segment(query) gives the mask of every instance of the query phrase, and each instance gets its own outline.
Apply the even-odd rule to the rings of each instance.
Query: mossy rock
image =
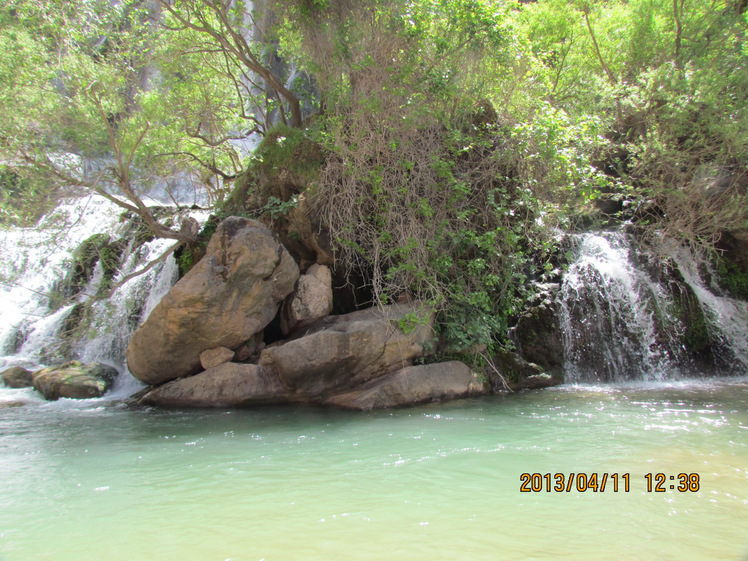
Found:
[[[496,369],[488,367],[486,373],[493,392],[507,390],[513,391],[551,387],[559,384],[563,381],[560,376],[552,376],[537,365],[526,361],[516,353],[503,348],[493,352],[492,363]]]
[[[101,251],[109,244],[110,238],[107,234],[100,233],[91,236],[85,240],[78,246],[73,254],[73,261],[60,289],[61,296],[68,298],[77,295],[85,286],[92,277],[95,267],[101,257]]]
[[[748,301],[748,271],[743,270],[736,262],[724,257],[720,257],[717,261],[716,265],[717,281],[720,287],[724,290],[729,293],[732,297]]]
[[[688,285],[679,281],[670,287],[674,297],[674,314],[683,329],[682,336],[682,342],[686,350],[692,358],[709,361],[712,354],[711,341],[707,321],[696,296]]]
[[[59,308],[64,302],[80,293],[86,286],[93,276],[97,264],[101,265],[103,273],[103,279],[98,289],[100,293],[106,290],[119,269],[121,258],[127,246],[127,239],[120,239],[112,242],[109,235],[102,233],[91,236],[82,242],[74,252],[72,263],[65,278],[55,291],[57,297],[50,300],[50,308],[54,310]]]
[[[242,216],[247,212],[255,212],[254,218],[259,218],[263,208],[276,199],[280,204],[290,202],[294,195],[302,193],[318,178],[319,172],[325,160],[325,155],[320,145],[309,138],[303,130],[280,125],[270,131],[256,150],[253,160],[248,169],[237,178],[234,189],[220,209],[225,216],[231,215]]]
[[[33,386],[38,391],[48,400],[56,400],[60,398],[85,399],[102,397],[111,387],[118,375],[118,371],[114,367],[97,362],[86,364],[76,361],[71,361],[60,365],[42,369],[32,374]]]

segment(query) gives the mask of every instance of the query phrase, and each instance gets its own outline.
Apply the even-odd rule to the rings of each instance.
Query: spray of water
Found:
[[[106,233],[113,239],[128,239],[119,268],[111,282],[116,283],[162,254],[174,242],[157,239],[144,244],[137,243],[128,224],[120,219],[122,210],[101,197],[95,196],[64,203],[32,229],[11,229],[0,232],[0,296],[4,305],[0,309],[0,369],[17,364],[32,368],[59,362],[62,347],[67,344],[65,354],[84,362],[99,361],[115,366],[121,373],[111,394],[115,397],[129,395],[139,389],[140,385],[126,370],[125,349],[134,330],[143,321],[177,279],[177,265],[172,255],[147,272],[130,280],[115,292],[111,298],[90,302],[104,280],[104,272],[99,261],[84,289],[74,298],[55,310],[55,289],[67,275],[73,262],[73,254],[83,241],[98,233]],[[75,321],[74,311],[77,305],[86,301],[92,308],[93,322],[85,337],[71,343],[63,332],[67,322]],[[207,212],[200,211],[191,213],[200,221],[207,219]]]
[[[639,248],[632,237],[620,232],[578,234],[574,239],[577,256],[565,275],[559,295],[559,321],[562,333],[566,382],[575,383],[618,382],[633,380],[657,381],[679,377],[692,369],[683,341],[688,326],[677,308],[667,284],[649,272],[659,268],[642,266],[658,262],[658,258]],[[748,304],[718,295],[701,280],[694,257],[683,248],[672,248],[668,252],[677,265],[685,283],[698,299],[711,343],[711,350],[717,360],[716,368],[723,373],[748,373]]]

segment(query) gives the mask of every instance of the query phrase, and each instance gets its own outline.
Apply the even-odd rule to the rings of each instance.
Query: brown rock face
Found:
[[[24,388],[33,386],[32,377],[32,372],[19,366],[14,366],[0,373],[0,378],[8,388]]]
[[[457,361],[449,362],[408,367],[371,381],[357,389],[331,397],[324,403],[345,408],[367,410],[381,408],[388,408],[443,399],[452,399],[477,395],[488,392],[487,384],[479,380],[464,363]]]
[[[215,347],[217,348],[208,349],[199,354],[201,366],[206,370],[220,365],[224,363],[229,362],[234,358],[235,352],[225,347]]]
[[[330,270],[327,266],[315,264],[310,267],[307,272],[299,277],[295,292],[287,298],[283,305],[281,316],[281,330],[286,335],[309,325],[322,318],[327,316],[332,312],[333,306],[332,276]]]
[[[168,293],[134,334],[127,349],[128,368],[136,378],[150,384],[156,384],[198,372],[200,368],[200,353],[208,349],[218,347],[236,348],[264,328],[277,313],[278,305],[293,289],[299,274],[298,267],[290,255],[267,227],[256,221],[237,217],[229,217],[220,224],[210,241],[204,258],[193,267]]]
[[[295,338],[279,346],[265,348],[260,357],[260,364],[276,371],[283,385],[302,396],[318,396],[355,387],[377,377],[412,364],[412,360],[423,354],[423,345],[433,338],[432,317],[408,326],[405,332],[397,325],[411,313],[413,318],[417,313],[416,308],[406,305],[392,305],[382,310],[374,308],[339,316],[332,316],[322,319],[307,329],[297,333]]]
[[[225,363],[197,375],[167,383],[149,392],[139,401],[144,404],[174,407],[234,407],[265,403],[287,402],[292,400],[292,396],[281,384],[274,372],[252,364]]]
[[[51,367],[40,370],[32,374],[34,388],[41,393],[48,400],[56,400],[61,398],[88,399],[102,397],[111,386],[119,373],[114,367],[100,363],[83,364],[77,361],[73,361],[55,367]]]

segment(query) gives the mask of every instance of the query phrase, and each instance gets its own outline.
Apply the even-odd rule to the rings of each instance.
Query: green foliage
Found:
[[[748,273],[735,263],[723,257],[717,258],[717,265],[716,269],[718,282],[722,287],[726,288],[733,297],[740,298],[748,301]]]
[[[250,166],[266,176],[276,176],[283,173],[299,178],[301,182],[310,183],[317,178],[320,166],[323,160],[323,155],[318,144],[311,140],[304,131],[284,125],[277,125],[267,133],[254,154]]]
[[[7,166],[0,165],[0,224],[23,226],[33,226],[42,215],[53,208],[55,200],[55,191],[54,186],[47,183],[41,178],[32,174],[20,174]]]
[[[291,210],[297,207],[299,199],[297,195],[293,195],[288,201],[284,201],[274,196],[269,197],[268,201],[266,204],[250,213],[252,216],[259,217],[265,215],[269,215],[271,219],[275,219],[281,216],[285,216]]]
[[[206,188],[215,202],[222,201],[226,185],[236,177],[237,188],[219,212],[279,219],[296,207],[303,190],[307,208],[329,231],[341,263],[365,277],[379,303],[391,302],[407,292],[435,309],[447,348],[457,352],[503,341],[530,280],[548,272],[553,229],[604,195],[624,198],[638,209],[630,213],[652,240],[674,239],[708,255],[725,230],[741,230],[748,221],[745,178],[748,168],[748,85],[745,13],[729,0],[541,0],[525,3],[479,0],[280,0],[250,9],[246,2],[183,0],[161,3],[163,27],[154,26],[147,3],[131,0],[116,3],[3,0],[0,10],[0,135],[3,139],[0,205],[4,220],[31,220],[34,207],[63,184],[110,190],[136,206],[153,177],[187,172]],[[244,162],[229,141],[245,137],[249,129],[266,134],[251,160]],[[183,273],[199,259],[216,220],[178,258]],[[97,176],[82,176],[81,162],[101,156],[114,163]],[[725,264],[719,272],[733,292],[744,294],[746,282]],[[278,52],[306,79],[289,86],[282,77],[287,69]],[[319,111],[302,131],[300,102]],[[245,41],[248,22],[254,23],[254,41]],[[411,317],[399,327],[411,330]]]
[[[177,174],[202,184],[214,198],[222,197],[222,181],[231,179],[243,166],[235,150],[228,142],[241,119],[237,116],[234,87],[212,71],[225,62],[218,54],[189,48],[190,44],[181,33],[169,32],[153,23],[150,5],[134,0],[114,3],[86,0],[73,6],[56,0],[35,3],[4,0],[0,6],[0,85],[0,135],[4,140],[0,148],[3,163],[28,184],[32,178],[46,186],[42,194],[57,188],[95,190],[127,208],[148,215],[140,200],[157,178]],[[2,200],[5,211],[22,215],[25,202],[15,197]],[[103,159],[109,163],[98,172],[85,172],[85,163],[91,159]],[[157,236],[168,232],[149,222]],[[190,73],[182,73],[185,63],[190,67]],[[28,188],[27,195],[38,195]]]

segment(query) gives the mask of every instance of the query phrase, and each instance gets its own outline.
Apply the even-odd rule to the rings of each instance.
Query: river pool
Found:
[[[132,408],[112,400],[42,402],[29,390],[0,389],[0,557],[3,561],[68,560],[137,561],[436,560],[748,560],[748,377],[716,380],[606,386],[575,386],[389,411],[366,413],[295,407],[224,411]],[[523,472],[540,476],[525,476],[531,492],[520,492]]]

